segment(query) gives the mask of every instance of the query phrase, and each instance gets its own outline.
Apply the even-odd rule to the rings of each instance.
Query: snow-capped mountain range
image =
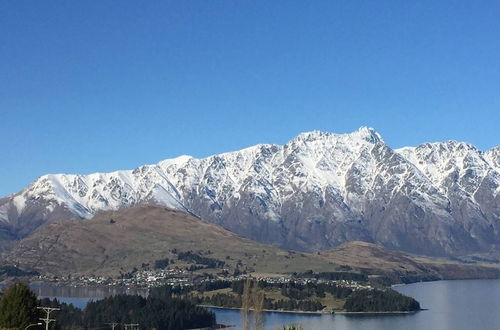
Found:
[[[202,159],[184,156],[130,170],[86,175],[60,174],[42,176],[19,193],[0,199],[0,240],[6,246],[30,234],[45,223],[59,220],[91,218],[99,210],[113,210],[145,203],[154,203],[189,212],[206,221],[216,223],[243,236],[292,249],[312,251],[329,248],[351,239],[381,243],[388,247],[406,251],[434,255],[452,255],[495,250],[500,244],[500,146],[484,152],[467,143],[451,141],[425,144],[393,150],[385,144],[381,136],[374,129],[363,127],[349,134],[337,134],[314,131],[301,134],[284,145],[263,144]]]

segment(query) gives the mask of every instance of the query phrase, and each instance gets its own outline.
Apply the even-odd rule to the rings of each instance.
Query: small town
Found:
[[[373,288],[369,283],[352,280],[328,280],[319,278],[303,277],[299,277],[291,275],[284,275],[274,274],[271,276],[254,276],[247,274],[242,274],[235,276],[230,276],[206,274],[201,274],[186,270],[175,268],[174,269],[152,270],[139,270],[130,275],[125,278],[113,278],[94,275],[80,276],[57,277],[44,275],[40,275],[32,279],[33,282],[38,283],[73,286],[77,287],[94,286],[103,286],[133,288],[139,288],[143,289],[163,286],[188,287],[205,282],[209,282],[225,281],[232,282],[245,280],[249,279],[257,281],[262,281],[271,284],[284,284],[288,283],[301,284],[321,284],[338,286],[358,290],[372,289]]]

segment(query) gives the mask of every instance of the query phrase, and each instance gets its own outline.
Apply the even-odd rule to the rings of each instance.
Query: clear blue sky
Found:
[[[0,1],[0,195],[16,192],[39,176],[48,173],[86,173],[130,168],[183,154],[200,157],[262,143],[283,143],[301,132],[316,129],[339,133],[352,131],[364,125],[376,128],[391,147],[453,139],[471,142],[484,150],[500,143],[500,1],[232,1],[96,1]]]

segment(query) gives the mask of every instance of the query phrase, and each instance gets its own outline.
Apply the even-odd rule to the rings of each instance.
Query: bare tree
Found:
[[[250,280],[246,279],[243,286],[242,303],[242,307],[241,311],[242,315],[242,320],[243,330],[250,330],[249,317],[249,313],[251,306],[252,302],[251,293],[251,284]]]
[[[256,330],[260,330],[264,329],[264,316],[263,312],[264,306],[264,300],[265,296],[263,291],[259,288],[256,282],[253,282],[247,279],[243,284],[242,305],[241,314],[242,312],[242,324],[244,330],[250,330],[251,328],[249,313],[253,310],[253,328]]]
[[[263,330],[264,328],[264,316],[263,312],[264,306],[264,297],[265,299],[264,292],[260,290],[257,283],[255,283],[252,292],[252,298],[254,309],[254,329],[257,330]]]

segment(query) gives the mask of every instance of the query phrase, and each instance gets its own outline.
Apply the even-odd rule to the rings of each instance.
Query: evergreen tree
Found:
[[[19,328],[23,329],[30,324],[38,322],[39,312],[37,309],[37,296],[29,288],[27,284],[21,283],[16,283],[4,289],[4,291],[0,303],[0,328]]]
[[[350,312],[370,312],[389,311],[387,312],[396,311],[415,311],[420,309],[420,304],[415,299],[403,295],[398,292],[391,289],[379,290],[360,290],[355,292],[348,297],[344,305],[345,309]]]

